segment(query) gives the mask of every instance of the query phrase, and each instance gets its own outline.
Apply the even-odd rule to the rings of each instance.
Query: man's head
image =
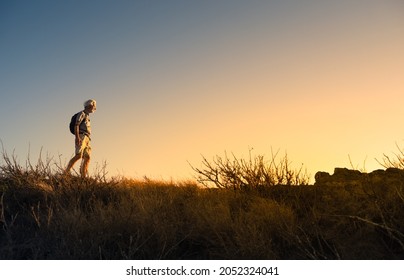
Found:
[[[84,106],[85,110],[89,113],[93,113],[96,109],[96,101],[94,99],[90,99],[84,102]]]

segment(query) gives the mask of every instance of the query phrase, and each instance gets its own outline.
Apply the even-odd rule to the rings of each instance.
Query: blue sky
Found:
[[[401,104],[404,98],[402,86],[404,34],[403,2],[398,0],[378,1],[228,1],[90,1],[1,1],[0,10],[0,137],[6,150],[15,153],[23,163],[30,149],[30,157],[36,159],[40,149],[65,163],[73,154],[73,138],[67,128],[71,115],[82,109],[82,103],[89,98],[97,99],[97,112],[91,116],[93,127],[93,167],[107,161],[109,174],[135,177],[180,178],[193,176],[187,161],[198,166],[202,154],[209,158],[227,151],[244,157],[252,147],[255,153],[269,155],[271,148],[285,150],[298,167],[302,162],[312,175],[319,170],[331,171],[338,166],[349,166],[348,154],[359,165],[367,158],[367,169],[379,168],[373,159],[395,150],[395,142],[403,144]]]

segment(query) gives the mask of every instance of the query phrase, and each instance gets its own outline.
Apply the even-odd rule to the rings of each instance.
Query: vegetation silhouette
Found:
[[[221,188],[208,188],[195,181],[173,182],[156,181],[149,179],[108,178],[104,167],[90,178],[63,175],[63,168],[49,159],[39,159],[35,165],[28,162],[23,166],[19,164],[15,156],[9,156],[3,151],[3,162],[0,166],[0,259],[222,259],[404,259],[404,177],[390,184],[383,181],[365,181],[356,185],[306,184],[301,172],[293,173],[282,157],[279,162],[273,157],[272,168],[265,169],[279,172],[266,174],[285,174],[291,180],[269,180],[262,174],[265,162],[262,157],[246,160],[215,158],[216,165],[205,160],[202,165],[208,168],[196,173],[206,179],[208,169],[222,168],[220,180],[214,177],[213,184],[219,183]],[[233,171],[225,178],[228,169]]]

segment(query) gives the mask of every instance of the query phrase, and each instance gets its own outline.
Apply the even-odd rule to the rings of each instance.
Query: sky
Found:
[[[72,115],[83,109],[83,102],[91,97],[97,101],[97,111],[91,115],[93,151],[90,174],[105,163],[109,176],[174,180],[191,179],[196,175],[190,166],[201,167],[202,155],[208,159],[233,153],[237,158],[247,158],[250,151],[271,160],[271,149],[287,155],[293,166],[306,168],[312,178],[317,171],[333,172],[335,167],[353,167],[369,171],[382,168],[375,159],[382,159],[384,154],[391,155],[404,145],[404,85],[402,77],[404,70],[404,0],[343,0],[337,1],[303,0],[244,1],[236,0],[131,0],[12,1],[2,0],[0,5],[0,139],[4,149],[24,163],[28,156],[34,163],[42,149],[42,157],[50,157],[65,166],[74,153],[74,136],[69,132],[68,124]]]

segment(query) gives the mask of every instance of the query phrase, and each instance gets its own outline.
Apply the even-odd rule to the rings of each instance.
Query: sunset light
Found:
[[[0,4],[0,91],[3,97],[0,113],[1,140],[6,151],[14,151],[22,161],[29,152],[34,159],[42,150],[65,164],[73,154],[73,138],[66,127],[70,116],[80,110],[82,102],[89,98],[97,99],[98,109],[92,116],[92,133],[93,157],[90,172],[99,164],[107,162],[109,176],[122,175],[136,178],[181,179],[194,177],[188,163],[199,166],[202,155],[211,158],[226,151],[244,157],[252,148],[255,154],[270,155],[271,149],[286,151],[296,166],[303,164],[313,176],[316,171],[332,172],[335,167],[351,167],[350,157],[355,166],[370,171],[382,167],[374,160],[395,151],[395,144],[403,145],[401,106],[404,102],[402,75],[404,68],[404,29],[403,4],[399,1],[238,1],[98,1],[92,4],[88,1],[20,1]]]

